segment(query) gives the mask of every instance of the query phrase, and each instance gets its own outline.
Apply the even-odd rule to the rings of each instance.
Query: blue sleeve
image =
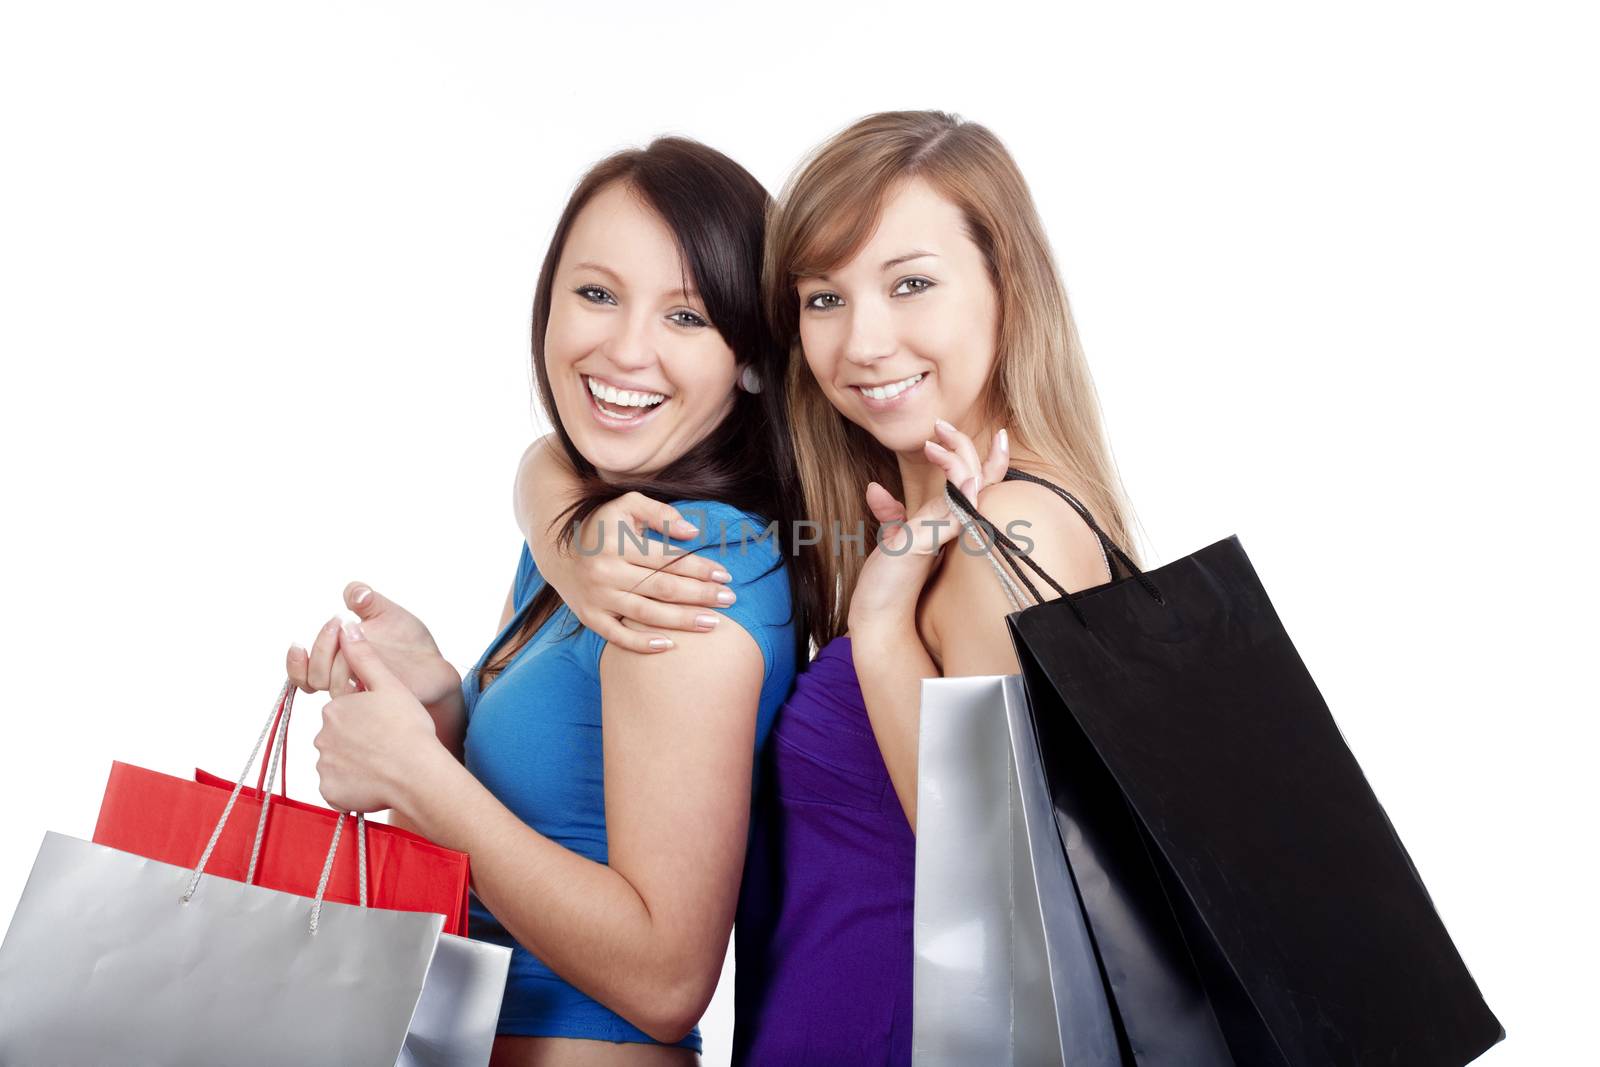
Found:
[[[762,517],[722,502],[705,500],[680,500],[671,502],[683,518],[700,529],[698,537],[671,542],[688,552],[717,561],[733,578],[729,584],[737,598],[732,606],[715,608],[738,623],[756,642],[764,658],[764,680],[769,677],[779,656],[774,641],[792,641],[792,609],[788,573],[776,542],[776,528]],[[650,538],[661,541],[661,536],[651,531]]]
[[[729,585],[737,597],[733,605],[714,609],[737,622],[753,639],[763,654],[765,684],[776,664],[790,659],[776,643],[793,641],[793,616],[788,573],[775,538],[776,530],[762,517],[716,500],[679,500],[670,502],[684,518],[700,530],[698,537],[671,540],[671,544],[684,551],[715,560],[733,577]],[[596,668],[604,642],[587,630],[584,636],[592,638]],[[655,530],[645,533],[650,540],[664,540]]]

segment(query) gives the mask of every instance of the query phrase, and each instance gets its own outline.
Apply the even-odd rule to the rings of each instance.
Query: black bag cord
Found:
[[[979,526],[997,548],[1036,601],[1044,600],[1017,563],[1024,564],[1068,602],[1070,608],[1081,623],[1087,626],[1087,621],[1066,590],[1013,541],[978,512],[976,508],[953,483],[946,483],[946,490],[953,503]],[[1116,558],[1133,578],[1161,605],[1166,603],[1160,591],[1124,551],[1100,528],[1085,505],[1065,489],[1043,478],[1015,469],[1006,471],[1005,480],[1023,480],[1048,488],[1072,506],[1095,534],[1103,549]]]

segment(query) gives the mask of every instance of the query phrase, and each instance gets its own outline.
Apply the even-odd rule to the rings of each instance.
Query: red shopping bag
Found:
[[[97,843],[182,867],[195,868],[236,783],[197,769],[193,781],[121,762],[113,762],[93,838]],[[442,914],[445,932],[467,937],[467,899],[470,876],[468,854],[442,847],[412,832],[368,821],[366,842],[368,902],[372,907]],[[275,794],[270,799],[254,884],[314,898],[338,812]],[[257,787],[244,786],[206,867],[206,872],[244,882],[255,839],[267,770],[265,765]],[[338,849],[324,899],[353,905],[359,902],[358,849]],[[280,702],[272,736],[287,728],[286,718],[295,688],[290,684]]]

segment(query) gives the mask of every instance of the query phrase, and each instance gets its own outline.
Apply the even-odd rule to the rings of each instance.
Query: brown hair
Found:
[[[552,522],[560,544],[571,543],[574,523],[583,521],[610,500],[635,490],[659,500],[702,499],[722,501],[776,523],[780,565],[787,561],[792,610],[797,612],[796,643],[803,662],[811,614],[821,603],[815,581],[802,581],[788,548],[800,498],[791,438],[783,428],[786,399],[782,352],[775,344],[762,311],[760,280],[765,219],[772,200],[760,183],[734,160],[701,143],[681,137],[661,137],[642,149],[623,150],[597,163],[580,179],[557,224],[537,280],[532,314],[531,353],[542,405],[581,487],[574,503]],[[550,316],[555,275],[570,232],[584,206],[611,183],[623,183],[661,217],[676,238],[687,274],[704,302],[711,322],[734,352],[739,365],[753,368],[764,386],[756,395],[738,389],[732,412],[684,454],[653,475],[630,481],[605,481],[574,444],[561,421],[544,358],[544,339]],[[528,641],[561,601],[548,583],[524,606],[516,629],[488,655],[478,677],[485,688]]]
[[[763,281],[767,309],[779,341],[788,347],[789,418],[807,515],[837,520],[846,533],[865,528],[874,537],[878,525],[864,502],[863,487],[873,479],[900,496],[903,491],[895,456],[834,408],[808,371],[799,342],[797,279],[827,272],[850,260],[871,237],[887,197],[901,183],[915,176],[926,181],[962,210],[968,234],[984,255],[1000,303],[996,358],[984,391],[985,417],[1006,428],[1012,441],[1067,477],[1069,485],[1112,538],[1138,559],[1129,537],[1131,512],[1104,435],[1098,400],[1066,296],[1032,197],[1016,164],[999,139],[985,127],[939,111],[895,111],[868,115],[815,149],[786,184],[768,226]],[[804,549],[822,587],[836,595],[812,620],[813,638],[819,645],[845,631],[848,607],[866,557],[864,553],[831,551],[826,534],[821,544]]]

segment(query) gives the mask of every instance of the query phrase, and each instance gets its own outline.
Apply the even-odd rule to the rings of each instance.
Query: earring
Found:
[[[761,392],[761,384],[760,379],[753,365],[746,365],[741,374],[739,380],[740,387],[748,393],[755,394]]]

